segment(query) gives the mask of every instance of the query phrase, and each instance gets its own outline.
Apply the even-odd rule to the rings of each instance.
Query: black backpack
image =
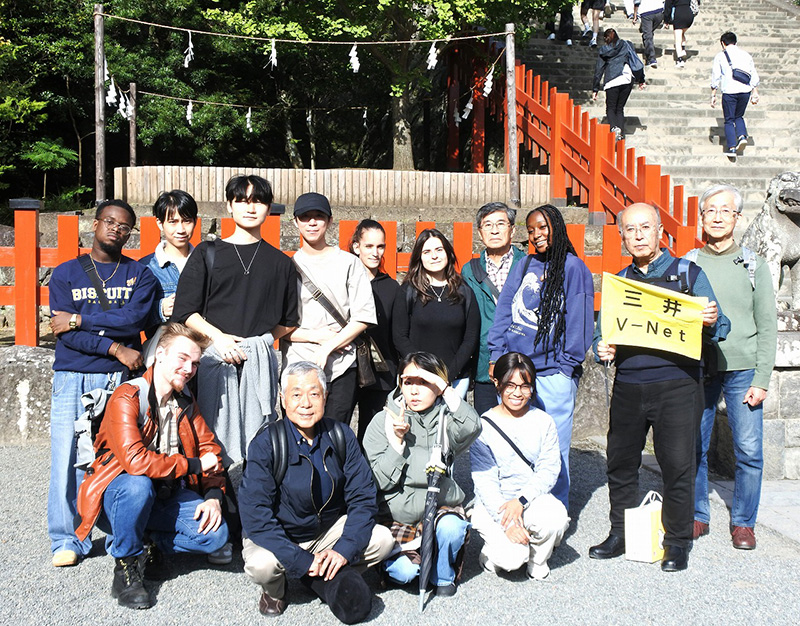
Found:
[[[264,430],[268,431],[271,445],[273,450],[272,467],[273,478],[277,488],[282,482],[288,468],[288,439],[285,427],[279,420],[264,424],[259,431],[259,435]],[[346,443],[343,423],[334,422],[328,432],[332,441],[334,452],[338,460],[343,468],[346,458]]]

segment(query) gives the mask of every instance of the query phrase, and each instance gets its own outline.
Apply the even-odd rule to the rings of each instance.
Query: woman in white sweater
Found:
[[[564,505],[550,493],[555,485],[561,465],[557,430],[552,418],[546,413],[531,406],[531,398],[535,398],[536,369],[528,356],[511,351],[496,361],[493,375],[502,403],[482,415],[483,431],[471,447],[470,454],[476,501],[471,522],[485,542],[478,559],[485,570],[497,573],[498,569],[513,571],[527,563],[527,573],[530,578],[542,580],[549,575],[548,561],[555,547],[559,545],[570,521]]]

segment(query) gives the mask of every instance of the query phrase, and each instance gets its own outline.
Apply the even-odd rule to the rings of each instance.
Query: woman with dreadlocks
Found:
[[[494,321],[488,336],[490,356],[490,376],[493,376],[493,363],[501,356],[509,352],[520,352],[530,357],[536,369],[536,406],[552,416],[557,426],[561,456],[561,469],[553,494],[569,511],[569,454],[572,432],[574,404],[583,361],[592,339],[594,290],[592,276],[586,265],[578,258],[568,238],[563,218],[557,207],[547,204],[532,210],[526,219],[529,241],[535,252],[513,267],[498,300]]]

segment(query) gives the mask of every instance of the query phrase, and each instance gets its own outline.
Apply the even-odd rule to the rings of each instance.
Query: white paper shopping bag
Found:
[[[662,505],[662,498],[660,494],[651,490],[644,498],[640,506],[634,508],[626,509],[624,513],[625,531],[625,557],[629,560],[651,563],[663,559],[663,541],[664,531],[661,519]]]

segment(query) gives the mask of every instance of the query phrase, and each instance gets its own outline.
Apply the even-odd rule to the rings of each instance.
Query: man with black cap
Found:
[[[340,422],[349,422],[354,408],[357,388],[356,352],[353,342],[370,325],[377,324],[376,309],[370,281],[365,268],[356,256],[326,242],[325,235],[333,219],[330,204],[324,195],[317,193],[305,193],[298,197],[294,207],[295,222],[303,244],[293,258],[299,277],[299,305],[300,323],[298,328],[283,338],[281,345],[284,365],[301,361],[313,362],[323,369],[327,378],[328,392],[325,416]],[[331,310],[338,312],[339,322]]]
[[[281,398],[286,417],[262,429],[251,442],[239,495],[241,518],[245,537],[242,550],[247,575],[264,589],[259,601],[259,611],[266,616],[282,615],[286,608],[286,575],[300,579],[326,603],[337,618],[346,623],[356,623],[364,620],[370,612],[372,595],[359,572],[385,559],[394,548],[394,540],[388,528],[374,524],[377,511],[376,490],[372,475],[351,429],[324,416],[327,384],[323,370],[313,363],[305,361],[287,365],[281,376]]]

